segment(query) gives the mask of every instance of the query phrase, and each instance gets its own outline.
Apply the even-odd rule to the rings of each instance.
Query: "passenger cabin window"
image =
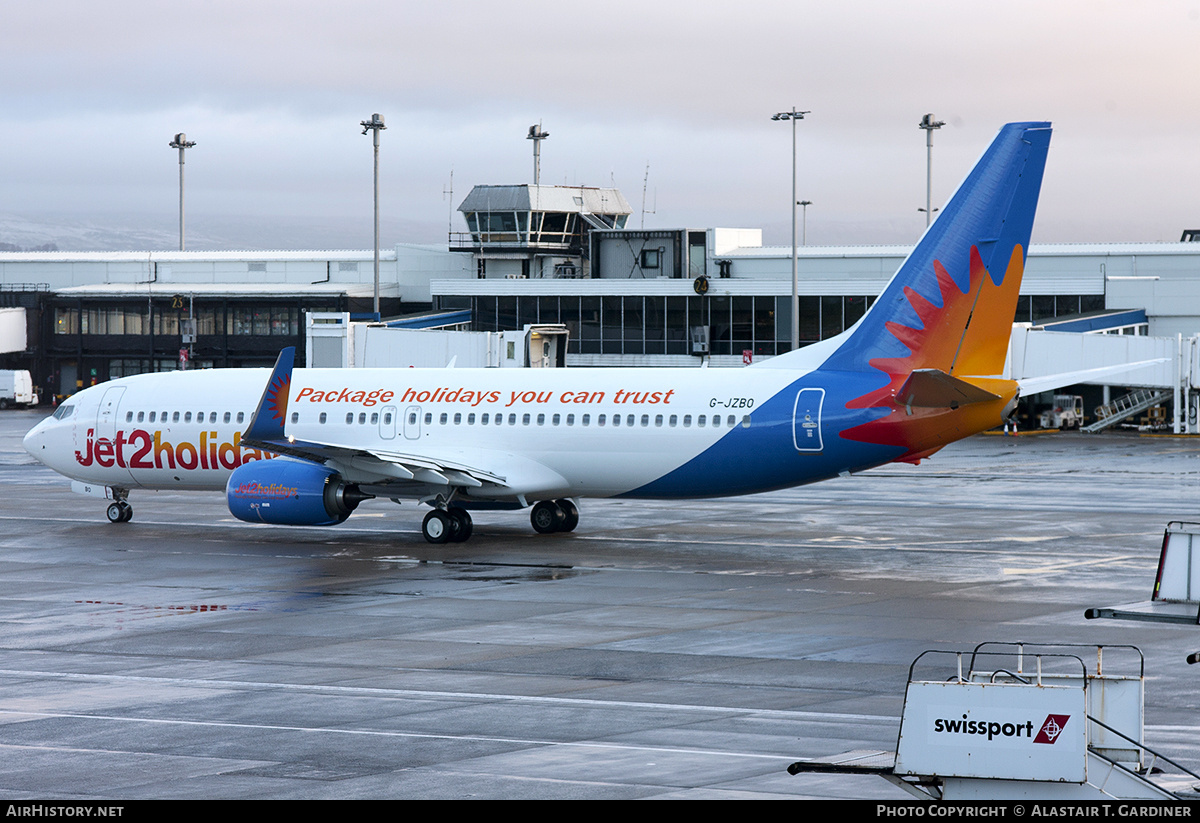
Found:
[[[327,414],[324,412],[320,412],[318,420],[319,424],[325,424],[327,419]]]

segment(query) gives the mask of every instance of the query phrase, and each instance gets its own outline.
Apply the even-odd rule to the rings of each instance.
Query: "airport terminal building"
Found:
[[[384,250],[381,263],[381,314],[388,318],[422,311],[469,312],[469,328],[480,332],[519,329],[528,324],[564,324],[569,332],[567,366],[735,366],[780,354],[791,348],[791,247],[763,246],[760,229],[629,228],[629,206],[616,189],[523,185],[476,187],[459,206],[468,231],[453,234],[445,246],[398,245]],[[0,368],[29,368],[45,394],[68,394],[81,387],[130,374],[181,367],[267,366],[286,344],[304,351],[305,317],[312,312],[343,312],[370,321],[374,283],[372,250],[268,252],[0,252]],[[1032,245],[1014,321],[1036,324],[1084,316],[1090,331],[1175,338],[1200,333],[1200,242]],[[801,247],[798,258],[800,345],[835,336],[860,318],[910,250],[905,246]]]

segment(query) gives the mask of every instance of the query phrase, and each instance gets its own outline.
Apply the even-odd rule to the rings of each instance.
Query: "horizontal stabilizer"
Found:
[[[920,369],[912,372],[904,382],[897,394],[896,401],[899,405],[905,406],[929,408],[957,408],[964,405],[997,400],[999,396],[937,369]]]

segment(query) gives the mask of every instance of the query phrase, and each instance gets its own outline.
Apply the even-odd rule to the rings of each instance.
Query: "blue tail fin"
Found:
[[[295,347],[287,347],[282,349],[250,424],[241,440],[262,442],[283,440],[295,353]]]
[[[957,375],[995,375],[1002,370],[1050,140],[1050,123],[1007,123],[855,329],[825,363],[823,368],[864,371],[874,366],[884,371],[934,369]]]

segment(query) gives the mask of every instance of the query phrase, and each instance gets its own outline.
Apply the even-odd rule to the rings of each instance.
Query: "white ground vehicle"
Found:
[[[1054,406],[1040,415],[1040,428],[1077,429],[1083,424],[1083,397],[1076,395],[1054,395]]]
[[[33,406],[38,404],[39,398],[33,389],[32,379],[29,370],[0,370],[0,409],[6,409],[16,405]]]

